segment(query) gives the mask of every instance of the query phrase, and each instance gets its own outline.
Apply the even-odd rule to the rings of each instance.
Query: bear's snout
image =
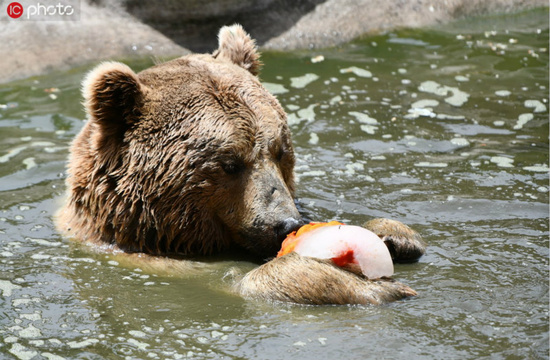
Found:
[[[275,231],[277,238],[278,243],[282,243],[286,236],[292,232],[298,230],[303,224],[303,219],[297,219],[293,217],[289,217],[279,223],[275,227]]]

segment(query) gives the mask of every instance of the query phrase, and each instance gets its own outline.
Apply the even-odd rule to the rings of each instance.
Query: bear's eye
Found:
[[[289,156],[292,156],[292,152],[290,147],[284,142],[275,148],[273,152],[272,152],[276,161],[280,163],[283,162],[287,161]]]
[[[243,162],[236,160],[231,160],[229,161],[223,162],[222,161],[221,166],[223,170],[226,174],[231,175],[237,174],[243,171],[245,167]]]

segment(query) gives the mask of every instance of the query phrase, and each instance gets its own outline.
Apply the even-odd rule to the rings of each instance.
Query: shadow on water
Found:
[[[186,1],[185,4],[171,1],[157,1],[153,3],[132,0],[124,2],[128,12],[145,23],[154,28],[180,45],[195,52],[210,52],[217,48],[217,35],[220,28],[225,25],[241,24],[260,45],[273,37],[280,35],[298,22],[301,17],[313,10],[326,0],[280,0],[274,1],[264,0],[256,1],[252,0],[226,1]]]
[[[303,359],[354,358],[431,359],[548,358],[548,262],[549,258],[548,153],[548,13],[527,12],[520,15],[474,19],[438,29],[404,30],[363,39],[321,52],[265,53],[262,79],[287,110],[297,155],[298,197],[306,213],[316,220],[334,219],[359,224],[372,217],[387,217],[406,222],[422,234],[429,245],[428,252],[418,263],[396,265],[395,277],[418,291],[418,297],[379,307],[304,307],[246,301],[229,293],[226,274],[232,267],[244,273],[256,265],[248,261],[230,260],[207,264],[208,269],[185,276],[154,272],[127,264],[112,254],[92,251],[58,236],[51,219],[63,194],[64,169],[69,143],[82,126],[79,84],[86,68],[0,85],[0,345],[0,354],[25,358],[117,358],[274,359],[298,356]],[[130,64],[137,70],[150,66],[150,60]]]

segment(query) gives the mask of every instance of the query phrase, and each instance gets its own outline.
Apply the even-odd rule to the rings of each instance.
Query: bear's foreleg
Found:
[[[329,259],[319,259],[302,256],[294,251],[281,257],[277,257],[246,274],[243,278],[234,285],[234,291],[244,297],[267,301],[279,301],[300,304],[322,305],[327,304],[383,304],[411,296],[415,296],[416,292],[408,286],[388,278],[370,280],[337,267]]]

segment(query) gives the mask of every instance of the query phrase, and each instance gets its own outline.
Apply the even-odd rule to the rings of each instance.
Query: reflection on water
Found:
[[[339,48],[316,52],[265,53],[262,79],[287,110],[297,153],[298,196],[306,212],[316,220],[335,219],[356,224],[380,216],[400,220],[420,231],[431,247],[417,264],[397,265],[395,277],[420,292],[418,297],[381,307],[302,307],[246,301],[227,293],[224,275],[231,266],[246,272],[252,263],[223,261],[189,277],[168,276],[121,265],[115,255],[91,252],[58,236],[51,220],[63,191],[64,167],[69,142],[83,125],[78,83],[88,68],[0,85],[0,312],[0,353],[24,359],[95,358],[240,358],[273,359],[297,356],[308,359],[340,358],[344,352],[352,358],[383,358],[474,359],[482,357],[511,358],[546,358],[548,354],[548,131],[548,13],[539,11],[513,16],[475,19],[436,30],[405,30],[360,40]],[[151,64],[146,60],[131,65],[138,70]]]

